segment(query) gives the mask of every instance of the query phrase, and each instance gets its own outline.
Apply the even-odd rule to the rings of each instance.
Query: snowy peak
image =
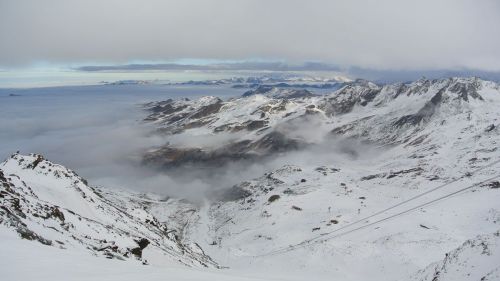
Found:
[[[365,80],[356,80],[329,94],[322,96],[315,96],[304,90],[264,87],[245,93],[243,97],[222,101],[213,97],[206,97],[196,100],[165,101],[147,104],[146,109],[152,112],[145,120],[155,122],[160,132],[172,135],[179,135],[179,140],[191,136],[217,139],[212,146],[205,144],[176,143],[173,141],[163,147],[151,150],[146,157],[146,162],[167,166],[178,165],[188,162],[204,162],[213,160],[217,163],[239,158],[252,158],[256,156],[292,150],[316,143],[330,137],[355,138],[379,144],[399,144],[420,138],[427,138],[421,132],[427,128],[432,129],[438,127],[452,129],[452,120],[466,120],[471,123],[474,115],[480,118],[488,117],[481,126],[485,127],[495,123],[496,109],[500,104],[500,90],[497,84],[474,78],[448,78],[450,79],[430,80],[423,79],[409,83],[402,83],[380,86]],[[316,127],[314,135],[308,128]]]
[[[436,105],[442,103],[457,101],[463,101],[468,102],[471,100],[484,100],[478,91],[484,88],[499,88],[494,83],[481,80],[478,78],[447,78],[449,79],[431,80],[423,79],[408,83],[401,83],[379,86],[366,80],[357,80],[328,95],[325,104],[326,112],[330,114],[341,114],[350,112],[356,105],[365,106],[372,102],[373,107],[379,107],[398,98],[403,99],[407,98],[412,99],[424,99]]]
[[[71,170],[59,165],[46,160],[41,155],[33,154],[26,156],[18,154],[14,154],[0,165],[0,169],[16,175],[28,185],[32,184],[36,184],[38,188],[33,191],[37,198],[44,201],[53,203],[64,208],[71,208],[82,215],[86,215],[90,218],[95,218],[93,213],[90,212],[90,208],[82,204],[74,205],[75,202],[81,202],[94,203],[98,198],[95,192],[87,185],[87,181],[79,176]]]
[[[355,114],[349,114],[358,118],[353,119],[346,116],[337,116],[340,122],[345,124],[336,127],[332,132],[350,137],[358,137],[362,135],[364,139],[384,143],[405,142],[411,135],[415,136],[427,127],[430,129],[439,126],[444,126],[450,128],[451,124],[445,123],[452,120],[463,119],[471,122],[474,115],[479,117],[491,116],[490,121],[484,122],[496,122],[493,116],[497,115],[494,109],[500,102],[500,91],[498,85],[492,82],[483,81],[477,78],[451,78],[438,80],[426,80],[422,79],[412,83],[387,85],[375,90],[380,90],[369,103],[361,103],[361,94],[374,88],[365,88],[361,91],[357,91],[358,95],[351,99],[350,110],[356,110]],[[490,124],[482,124],[486,127]]]
[[[125,196],[125,198],[135,198],[134,194],[122,194],[104,193],[87,185],[87,182],[72,171],[62,166],[46,160],[40,155],[33,154],[28,156],[15,154],[0,165],[0,206],[0,223],[18,233],[21,238],[38,241],[43,244],[64,249],[72,248],[87,251],[94,255],[102,255],[108,258],[121,260],[131,258],[136,258],[144,263],[163,264],[174,264],[178,263],[190,266],[219,267],[216,263],[210,259],[196,243],[184,244],[176,234],[179,230],[169,228],[165,222],[161,222],[151,214],[143,210],[143,206],[132,205],[127,203],[120,205],[115,202],[127,202],[131,200],[118,200],[115,196]]]

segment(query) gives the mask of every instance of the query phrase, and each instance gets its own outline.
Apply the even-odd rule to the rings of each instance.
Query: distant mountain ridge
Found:
[[[210,159],[219,160],[252,157],[290,149],[294,149],[316,143],[306,136],[297,136],[297,127],[308,123],[318,125],[318,130],[321,134],[347,138],[355,138],[380,144],[399,144],[424,140],[425,136],[419,134],[433,122],[445,122],[450,118],[462,118],[461,116],[481,115],[484,108],[493,110],[498,101],[499,85],[493,82],[484,81],[477,78],[448,78],[450,79],[430,80],[423,79],[409,83],[399,83],[380,86],[365,80],[355,80],[328,94],[317,96],[308,90],[271,87],[261,87],[245,93],[242,97],[224,101],[215,97],[206,97],[195,100],[170,100],[146,104],[145,108],[151,113],[145,120],[156,124],[162,133],[187,135],[191,132],[208,135],[227,134],[234,136],[228,143],[221,143],[215,148],[183,147],[179,150],[173,145],[168,145],[156,151],[151,151],[146,157],[146,161],[178,165],[185,161],[205,161]],[[490,124],[483,124],[484,128],[490,125],[497,126],[492,119]]]

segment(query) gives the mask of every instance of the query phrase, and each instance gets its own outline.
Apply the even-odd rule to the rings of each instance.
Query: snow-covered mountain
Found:
[[[168,227],[165,223],[161,222],[150,213],[144,210],[146,200],[129,194],[125,196],[103,191],[89,186],[86,181],[69,169],[46,160],[40,155],[25,155],[15,154],[0,165],[1,196],[0,223],[18,233],[21,238],[37,241],[45,245],[65,249],[85,250],[96,256],[122,260],[131,258],[140,260],[144,263],[163,264],[180,264],[199,267],[219,267],[216,263],[207,256],[197,244],[184,244],[180,241],[178,229]],[[160,200],[158,204],[168,204]]]
[[[195,145],[171,142],[166,146],[150,152],[146,157],[147,162],[159,163],[164,165],[179,164],[186,162],[214,161],[261,156],[267,156],[274,152],[296,149],[322,141],[326,138],[351,138],[379,145],[398,145],[406,147],[419,147],[436,144],[431,140],[448,142],[454,141],[469,145],[471,140],[457,139],[451,140],[446,136],[456,136],[462,134],[480,139],[479,134],[489,130],[491,135],[497,131],[498,118],[499,88],[497,84],[474,78],[451,78],[440,80],[421,80],[411,83],[380,86],[367,81],[355,81],[329,94],[321,96],[312,96],[302,89],[283,89],[275,88],[262,94],[247,94],[243,97],[224,101],[215,97],[205,97],[195,100],[170,100],[146,104],[146,108],[152,112],[145,120],[157,123],[160,132],[186,137],[210,137],[219,136],[214,144],[209,141]],[[485,147],[491,147],[489,142]]]
[[[466,240],[498,232],[498,179],[492,179],[500,165],[477,170],[500,159],[498,147],[500,140],[500,89],[498,84],[474,78],[450,78],[380,86],[367,81],[355,81],[328,95],[309,97],[289,97],[289,88],[283,96],[276,95],[281,89],[275,89],[272,96],[257,94],[225,101],[212,97],[191,101],[168,101],[146,105],[153,112],[146,120],[156,122],[161,132],[183,139],[200,138],[209,139],[221,134],[213,144],[202,143],[172,142],[146,155],[146,161],[165,166],[204,162],[211,165],[243,158],[274,160],[286,152],[294,157],[282,157],[287,165],[254,179],[234,186],[228,196],[235,201],[215,203],[200,213],[198,220],[211,223],[193,224],[190,237],[206,237],[204,247],[209,255],[224,264],[239,268],[251,262],[257,268],[290,272],[290,264],[299,269],[293,274],[300,277],[304,268],[323,276],[336,276],[343,280],[361,280],[373,274],[384,274],[384,280],[406,278],[458,247]],[[319,243],[310,243],[351,230],[447,195],[477,182],[472,191],[415,211],[393,221]],[[438,190],[384,212],[376,212],[432,189]],[[360,263],[367,267],[356,275]],[[475,270],[472,263],[464,272]],[[347,227],[331,234],[339,227]],[[490,274],[482,271],[474,274]],[[422,280],[430,280],[422,274]],[[490,262],[496,259],[487,256]]]
[[[187,265],[200,268],[207,267],[233,275],[271,280],[499,280],[500,203],[500,85],[475,78],[451,78],[385,85],[358,80],[326,95],[298,95],[303,89],[278,88],[227,100],[211,97],[154,102],[144,105],[150,115],[144,120],[157,125],[159,134],[166,136],[169,143],[146,152],[144,163],[168,170],[172,167],[221,166],[231,171],[231,163],[244,160],[270,168],[266,172],[225,189],[224,196],[203,204],[195,204],[185,200],[92,187],[74,173],[37,155],[24,156],[16,154],[0,165],[2,186],[0,211],[2,231],[17,232],[20,237],[61,248],[76,249],[113,259],[141,260],[157,266]],[[209,280],[214,276],[198,276],[194,279]]]

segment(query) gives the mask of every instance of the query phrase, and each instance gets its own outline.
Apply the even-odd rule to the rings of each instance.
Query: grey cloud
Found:
[[[469,68],[493,71],[500,71],[500,39],[497,29],[500,24],[500,2],[493,0],[437,0],[409,1],[393,0],[375,1],[319,0],[311,1],[281,0],[175,0],[163,1],[111,0],[105,1],[18,0],[0,2],[0,65],[12,66],[42,61],[74,63],[95,62],[126,63],[131,60],[169,60],[183,58],[206,58],[227,60],[260,58],[267,59],[281,59],[293,62],[308,61],[323,61],[333,63],[342,67],[351,66],[379,69],[450,69]]]

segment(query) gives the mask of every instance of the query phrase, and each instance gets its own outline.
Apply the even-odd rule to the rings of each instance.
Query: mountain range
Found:
[[[192,100],[186,99],[158,101],[144,104],[145,122],[155,126],[157,134],[169,140],[163,145],[149,149],[143,156],[143,165],[161,170],[221,167],[230,171],[233,165],[259,165],[266,168],[261,174],[227,186],[223,182],[217,193],[200,202],[154,194],[94,187],[72,170],[49,161],[39,154],[23,155],[16,153],[0,164],[0,217],[1,233],[16,245],[34,243],[83,256],[94,256],[95,263],[114,265],[114,261],[149,267],[181,268],[181,272],[195,272],[197,280],[213,280],[214,274],[228,274],[244,278],[264,280],[500,280],[500,212],[498,205],[500,198],[500,84],[475,78],[462,77],[381,85],[363,80],[343,82],[341,87],[325,94],[317,94],[302,88],[268,86],[253,88],[239,97],[225,100],[212,96]],[[148,278],[147,271],[141,269],[142,278]]]

